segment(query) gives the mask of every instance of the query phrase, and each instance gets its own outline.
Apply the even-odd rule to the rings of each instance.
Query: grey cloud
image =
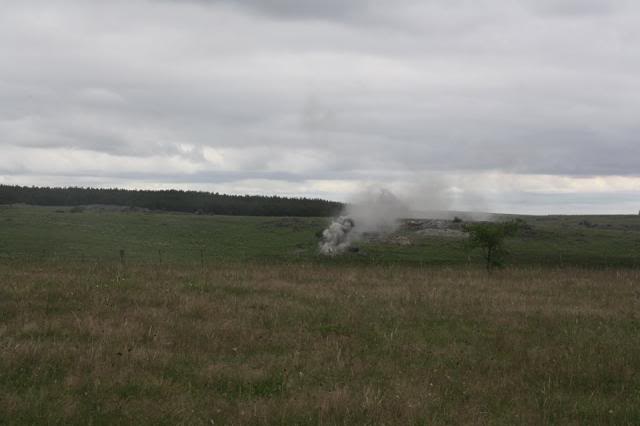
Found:
[[[235,182],[241,180],[247,180],[251,179],[281,181],[292,182],[301,182],[305,180],[305,177],[289,173],[281,172],[213,172],[186,174],[164,173],[120,172],[110,173],[107,171],[89,174],[80,172],[62,173],[48,173],[47,176],[61,176],[77,178],[85,178],[89,177],[93,178],[114,179],[126,181],[141,181],[187,183],[210,183],[210,184]],[[9,175],[18,175],[25,174],[26,169],[6,170],[0,170],[1,173],[5,173]]]
[[[276,17],[287,19],[318,19],[341,20],[366,11],[367,7],[371,0],[352,0],[348,1],[340,0],[326,0],[322,1],[306,0],[190,0],[196,3],[214,5],[223,5],[242,8]]]
[[[266,1],[194,0],[188,3],[169,0],[99,2],[26,0],[5,6],[0,25],[0,154],[13,155],[15,165],[4,159],[4,174],[44,174],[48,169],[23,160],[36,148],[54,154],[62,150],[109,157],[109,171],[100,163],[81,172],[95,177],[168,182],[231,182],[245,178],[299,183],[312,180],[381,181],[423,171],[450,173],[503,171],[518,174],[638,176],[640,153],[637,92],[640,88],[640,5],[622,0],[480,2],[462,1]],[[118,160],[147,162],[148,168],[134,174]],[[152,172],[157,159],[179,159],[156,166],[168,169]],[[71,182],[77,177],[72,166],[66,172]]]
[[[612,13],[618,8],[622,7],[628,2],[625,0],[620,1],[614,0],[537,0],[532,2],[533,10],[544,15],[575,16],[589,16],[608,15]]]

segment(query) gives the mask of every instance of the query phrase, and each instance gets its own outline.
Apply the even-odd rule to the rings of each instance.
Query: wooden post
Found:
[[[120,261],[122,266],[126,265],[125,264],[125,251],[124,249],[120,249],[119,253],[120,255]]]

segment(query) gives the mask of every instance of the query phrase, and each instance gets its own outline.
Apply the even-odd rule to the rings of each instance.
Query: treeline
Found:
[[[34,205],[53,206],[113,205],[156,210],[210,214],[260,216],[284,216],[319,217],[336,215],[341,209],[343,204],[320,199],[298,198],[288,198],[276,196],[263,196],[249,195],[241,196],[195,191],[167,190],[131,190],[70,187],[61,188],[0,185],[0,204],[8,204],[21,203]]]

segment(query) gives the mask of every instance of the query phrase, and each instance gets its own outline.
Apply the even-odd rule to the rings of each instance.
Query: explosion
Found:
[[[352,243],[360,239],[365,235],[370,234],[383,235],[393,233],[398,227],[400,219],[408,217],[409,211],[407,205],[388,190],[381,188],[371,188],[355,196],[353,202],[348,205],[341,216],[336,219],[323,231],[319,249],[321,254],[332,256],[341,254],[348,250]]]
[[[350,217],[344,216],[340,216],[331,223],[322,233],[322,240],[319,247],[322,254],[332,256],[340,254],[346,251],[349,247],[351,243],[351,233],[355,226],[354,222]]]

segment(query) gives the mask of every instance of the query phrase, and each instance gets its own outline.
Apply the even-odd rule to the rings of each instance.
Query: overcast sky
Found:
[[[362,188],[381,185],[417,200],[414,208],[447,208],[532,213],[638,213],[640,206],[640,2],[631,0],[321,0],[41,0],[3,0],[0,4],[0,183],[35,185],[114,186],[132,188],[180,188],[223,192],[308,196],[347,200]]]

